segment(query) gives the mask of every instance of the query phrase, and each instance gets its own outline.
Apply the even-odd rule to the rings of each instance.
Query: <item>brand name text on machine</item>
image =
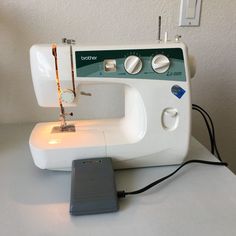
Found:
[[[81,60],[97,60],[97,56],[81,56]]]

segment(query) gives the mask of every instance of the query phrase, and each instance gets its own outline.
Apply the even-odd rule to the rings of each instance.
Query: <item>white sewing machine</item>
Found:
[[[29,140],[31,152],[36,166],[43,169],[70,170],[73,159],[100,157],[113,157],[114,168],[127,168],[162,165],[177,164],[182,162],[188,153],[191,127],[191,113],[190,80],[187,50],[186,46],[180,42],[168,42],[148,45],[143,45],[91,47],[87,46],[62,44],[57,45],[33,45],[30,51],[31,69],[35,93],[39,105],[45,107],[61,107],[61,122],[38,123],[34,128]],[[80,89],[80,84],[88,84],[92,86],[97,83],[111,83],[115,85],[119,83],[124,85],[125,103],[124,117],[115,119],[87,120],[74,120],[66,123],[64,107],[75,106],[79,103]]]

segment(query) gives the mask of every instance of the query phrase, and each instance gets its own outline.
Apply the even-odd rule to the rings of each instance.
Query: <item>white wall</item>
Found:
[[[75,38],[79,44],[125,44],[154,42],[157,36],[157,19],[160,14],[163,18],[163,30],[168,31],[171,39],[177,34],[181,34],[183,41],[188,44],[190,53],[195,56],[197,63],[197,73],[192,83],[193,102],[205,107],[213,117],[217,132],[217,141],[223,158],[231,164],[231,169],[236,171],[236,127],[235,123],[236,119],[236,16],[236,1],[230,0],[221,1],[217,0],[203,1],[201,23],[201,27],[191,28],[178,28],[178,23],[180,0],[118,0],[114,1],[108,0],[72,0],[68,1],[62,0],[0,0],[0,49],[1,53],[0,64],[0,123],[27,122],[56,119],[57,111],[38,107],[34,94],[31,80],[28,51],[31,45],[37,43],[59,42],[62,37]],[[121,88],[109,88],[100,87],[92,89],[93,98],[83,98],[77,114],[80,118],[108,115],[120,115],[123,101],[119,99],[121,94]],[[208,145],[208,136],[202,118],[194,113],[193,122],[193,133],[203,144]],[[94,108],[90,105],[95,101],[99,101]],[[108,101],[107,95],[112,96]],[[104,102],[109,102],[105,107]]]

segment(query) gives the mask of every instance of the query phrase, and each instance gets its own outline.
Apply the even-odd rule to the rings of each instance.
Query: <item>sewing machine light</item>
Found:
[[[50,139],[48,142],[48,144],[53,145],[58,144],[62,141],[59,139]]]

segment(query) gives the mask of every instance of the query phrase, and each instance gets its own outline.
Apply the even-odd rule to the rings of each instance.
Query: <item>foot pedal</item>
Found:
[[[99,214],[100,213],[113,212],[118,210],[118,202],[114,176],[114,171],[112,166],[112,162],[111,158],[93,158],[91,159],[74,160],[72,163],[71,195],[70,204],[70,214],[73,215]]]

